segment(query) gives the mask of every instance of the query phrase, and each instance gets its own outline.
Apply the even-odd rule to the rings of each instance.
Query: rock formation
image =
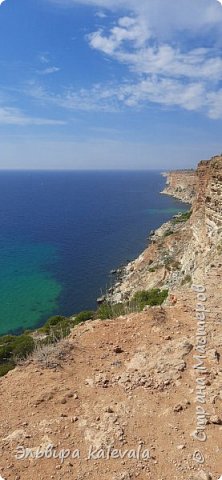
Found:
[[[176,197],[186,203],[192,203],[195,197],[196,192],[197,188],[197,176],[195,170],[176,170],[178,171],[173,171],[162,173],[166,178],[166,186],[162,193],[165,194]]]

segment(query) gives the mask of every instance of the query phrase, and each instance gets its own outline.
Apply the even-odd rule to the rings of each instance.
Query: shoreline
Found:
[[[142,264],[147,252],[152,249],[153,245],[157,244],[160,240],[176,233],[183,227],[183,221],[180,222],[180,217],[182,220],[184,215],[188,215],[188,220],[192,212],[188,210],[184,213],[179,212],[166,222],[162,224],[155,230],[151,230],[148,237],[148,247],[140,253],[138,257],[137,257],[122,268],[117,269],[118,275],[117,280],[109,291],[108,294],[103,296],[101,303],[106,302],[113,304],[118,303],[122,303],[129,300],[136,291],[134,287],[130,293],[130,282],[131,284],[133,275],[137,269],[140,273],[140,264]],[[164,190],[159,193],[173,197],[180,201],[182,205],[192,206],[196,196],[193,192],[192,198],[190,196],[189,201],[181,199],[181,191],[174,190],[168,191],[167,189],[170,184],[170,180],[169,176],[180,176],[180,179],[184,179],[185,186],[187,182],[187,174],[190,181],[190,175],[196,175],[196,172],[192,170],[178,170],[170,172],[163,172],[162,175],[167,178]],[[162,271],[156,281],[151,277],[150,288],[161,286],[165,287],[164,282],[166,276],[166,272]],[[154,262],[150,260],[150,273],[155,273],[155,268],[153,264]],[[124,288],[124,284],[129,287],[129,291]]]

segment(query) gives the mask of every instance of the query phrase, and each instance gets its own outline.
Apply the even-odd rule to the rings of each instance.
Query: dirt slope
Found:
[[[193,355],[195,343],[196,327],[193,312],[195,305],[195,294],[191,291],[188,299],[184,300],[183,307],[169,307],[164,310],[157,307],[141,314],[135,314],[115,320],[88,322],[74,330],[69,340],[71,350],[58,366],[52,369],[39,367],[33,363],[16,369],[1,380],[0,410],[1,414],[1,474],[4,479],[84,479],[88,478],[109,480],[138,479],[178,480],[211,478],[206,476],[195,476],[195,472],[202,470],[216,480],[220,477],[222,470],[221,454],[222,448],[222,417],[221,411],[222,399],[221,393],[222,373],[220,358],[218,354],[222,354],[222,334],[218,335],[217,327],[222,324],[209,316],[208,331],[209,340],[207,364],[207,410],[209,423],[206,428],[208,440],[202,444],[191,436],[196,428],[196,387]],[[62,465],[59,459],[35,459],[15,460],[15,450],[18,445],[33,449],[51,443],[57,451],[63,449],[80,450],[81,459],[67,458]],[[122,452],[131,449],[137,450],[141,443],[142,452],[147,448],[150,452],[150,459],[86,459],[90,448],[102,448],[107,455],[107,447],[111,445]],[[205,457],[205,465],[199,466],[193,459],[193,453],[199,449]]]

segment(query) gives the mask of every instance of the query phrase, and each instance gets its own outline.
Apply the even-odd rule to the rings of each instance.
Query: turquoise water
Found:
[[[1,319],[6,319],[5,323],[1,321],[0,334],[8,333],[10,324],[10,331],[26,330],[37,326],[40,318],[55,313],[59,307],[58,301],[61,290],[61,286],[57,280],[46,270],[46,265],[53,264],[56,260],[56,248],[45,245],[16,245],[8,247],[6,246],[1,248],[0,266],[0,290],[1,294],[0,313]]]
[[[171,218],[172,217],[178,213],[180,211],[182,212],[184,211],[184,205],[181,205],[179,211],[178,208],[179,207],[175,208],[168,208],[164,210],[165,214],[169,214]],[[146,210],[151,215],[157,215],[161,214],[161,209],[155,208],[150,208]],[[187,209],[187,208],[185,209],[186,211]]]

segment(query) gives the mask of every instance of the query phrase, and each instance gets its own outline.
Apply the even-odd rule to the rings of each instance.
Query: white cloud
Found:
[[[48,104],[54,105],[68,110],[85,111],[93,111],[116,112],[119,110],[118,89],[112,86],[103,86],[99,84],[94,85],[91,89],[85,89],[83,88],[77,91],[72,89],[66,90],[61,94],[54,94],[45,90],[40,86],[32,84],[27,86],[24,93],[25,93],[43,105]]]
[[[134,17],[120,17],[116,25],[111,27],[110,31],[100,29],[88,36],[91,48],[95,49],[121,63],[125,64],[134,75],[134,81],[129,79],[128,85],[120,85],[118,89],[118,96],[125,105],[132,107],[145,106],[149,102],[154,102],[166,106],[178,106],[187,110],[204,111],[212,118],[222,118],[222,110],[220,106],[222,98],[220,84],[222,80],[222,58],[216,48],[208,47],[189,48],[181,38],[177,43],[161,42],[151,29],[150,31],[147,24],[140,16]]]
[[[0,0],[0,5],[2,5],[5,0]],[[0,479],[1,480],[1,477]]]
[[[143,46],[148,38],[150,37],[150,33],[145,22],[136,18],[126,17],[128,16],[119,18],[117,25],[112,28],[109,36],[104,36],[102,30],[100,30],[88,36],[90,43],[93,48],[101,50],[105,53],[111,55],[117,50],[126,42],[130,42],[134,48],[138,48]]]
[[[37,73],[40,75],[49,75],[57,72],[60,71],[60,68],[53,66],[51,67],[49,67],[42,70],[38,70]]]
[[[105,10],[125,10],[145,19],[148,25],[155,32],[162,37],[171,35],[178,31],[188,32],[190,29],[194,32],[200,31],[204,28],[211,27],[216,25],[220,26],[222,15],[219,4],[216,0],[181,0],[177,2],[174,0],[91,0],[49,0],[54,3],[70,6],[77,4],[87,5]]]
[[[167,79],[160,79],[153,77],[136,82],[126,82],[118,85],[112,84],[104,86],[101,84],[94,85],[90,90],[82,89],[78,91],[72,90],[66,91],[59,95],[53,95],[52,93],[45,91],[41,88],[32,86],[26,90],[29,95],[44,104],[51,104],[72,111],[101,111],[111,113],[117,112],[124,108],[142,109],[151,102],[159,104],[165,107],[180,107],[190,111],[197,111],[203,109],[208,94],[201,82],[197,83],[189,83],[186,87],[177,80]],[[216,118],[219,109],[216,110],[216,98],[209,96],[207,108],[211,110],[211,117]]]
[[[43,125],[62,125],[65,123],[64,122],[51,119],[39,118],[31,117],[23,113],[20,109],[12,107],[0,107],[0,124],[3,125],[8,125],[23,126],[34,125],[38,126]]]
[[[40,54],[38,57],[39,61],[44,64],[48,64],[50,62],[48,56],[49,55],[48,52],[47,52]]]
[[[66,108],[72,109],[116,111],[122,106],[130,108],[140,108],[148,106],[152,102],[168,108],[177,107],[192,111],[204,112],[211,118],[222,118],[222,91],[220,83],[222,82],[222,58],[220,45],[221,41],[222,10],[217,0],[181,0],[177,2],[170,0],[66,0],[66,4],[70,6],[79,3],[102,9],[108,14],[109,10],[121,11],[125,10],[125,15],[120,17],[108,30],[106,18],[104,27],[91,33],[87,37],[90,47],[105,56],[124,65],[127,69],[122,81],[115,84],[95,85],[90,89],[72,90],[56,96],[51,95],[49,101],[53,101]],[[65,0],[50,0],[63,5]],[[48,94],[44,94],[45,102]]]
[[[36,73],[40,75],[49,75],[57,72],[60,71],[60,68],[56,66],[52,65],[50,65],[51,61],[50,60],[50,56],[49,52],[43,52],[38,55],[38,61],[42,64],[41,67]]]
[[[97,17],[101,19],[107,18],[107,14],[100,10],[101,11],[96,12],[95,16],[96,14],[96,18]]]
[[[216,119],[222,118],[222,87],[214,91],[202,80],[194,81],[190,81],[185,84],[178,78],[163,77],[156,75],[152,75],[133,81],[126,81],[119,84],[110,84],[104,85],[100,84],[94,85],[91,89],[67,90],[60,94],[55,94],[46,91],[41,87],[33,85],[26,88],[26,94],[35,99],[43,105],[50,104],[71,111],[101,111],[110,113],[114,113],[118,112],[122,109],[143,109],[147,107],[151,104],[157,104],[165,108],[181,108],[188,111],[199,112],[203,112],[211,118]]]
[[[195,48],[182,52],[178,46],[174,47],[167,43],[158,45],[147,28],[143,20],[135,19],[128,17],[119,19],[117,26],[112,28],[109,34],[105,34],[101,29],[88,36],[91,47],[100,51],[129,66],[134,71],[141,74],[155,74],[167,76],[181,76],[191,78],[203,78],[219,81],[222,77],[222,59],[215,51],[208,48]]]

